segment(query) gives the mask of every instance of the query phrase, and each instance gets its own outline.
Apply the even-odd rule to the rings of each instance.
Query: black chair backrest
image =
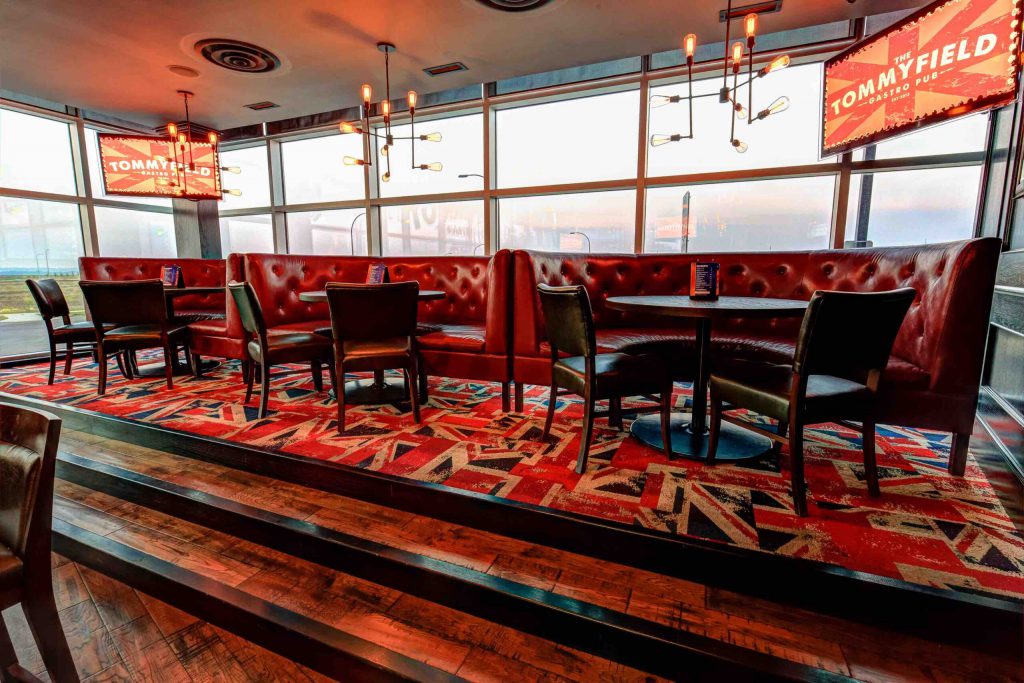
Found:
[[[367,341],[414,336],[417,324],[419,284],[413,280],[394,283],[372,284],[326,283],[326,291],[335,342],[354,341]]]
[[[916,295],[914,288],[902,288],[897,290],[868,293],[832,291],[816,291],[811,298],[803,320],[795,352],[793,371],[802,375],[820,374],[836,376],[863,383],[870,378],[872,371],[879,373],[885,369],[896,337],[906,314]]]
[[[149,324],[165,324],[167,320],[167,306],[164,294],[164,286],[159,279],[127,281],[83,281],[79,283],[94,323],[98,326],[107,323],[126,325]]]
[[[552,347],[553,357],[560,351],[574,356],[592,356],[596,354],[596,338],[591,306],[586,289],[582,285],[554,287],[542,283],[537,286],[544,316],[547,338]]]
[[[261,340],[266,338],[266,326],[260,303],[252,285],[246,281],[242,282],[232,281],[227,286],[235,303],[243,329],[251,335]]]
[[[70,318],[69,307],[63,292],[58,282],[54,279],[47,279],[37,280],[27,279],[26,283],[42,318],[47,321],[58,316],[68,322]]]

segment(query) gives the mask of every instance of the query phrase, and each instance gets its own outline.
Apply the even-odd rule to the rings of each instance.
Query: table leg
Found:
[[[707,430],[707,396],[710,368],[711,319],[699,318],[697,322],[696,338],[697,350],[697,371],[693,384],[692,407],[689,421],[682,415],[674,416],[671,423],[672,454],[703,461],[707,456],[708,435]],[[743,460],[757,458],[769,451],[772,444],[771,440],[723,421],[715,461]],[[630,432],[642,442],[660,450],[663,446],[659,416],[652,415],[637,418],[632,424]]]

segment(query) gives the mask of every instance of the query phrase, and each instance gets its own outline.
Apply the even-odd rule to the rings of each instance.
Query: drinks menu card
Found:
[[[389,278],[386,264],[382,262],[374,263],[369,266],[366,279],[366,284],[380,284],[389,282]]]
[[[161,280],[165,287],[178,287],[182,286],[181,277],[181,270],[179,265],[166,265],[161,267]]]
[[[716,262],[691,262],[690,297],[697,299],[717,299],[719,295],[720,284],[718,275],[720,264]]]

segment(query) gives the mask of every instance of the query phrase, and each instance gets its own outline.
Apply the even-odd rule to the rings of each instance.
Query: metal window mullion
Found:
[[[849,203],[849,193],[852,175],[850,165],[852,158],[852,152],[846,152],[841,157],[841,167],[836,179],[834,195],[831,235],[831,247],[837,249],[843,248],[845,242],[846,228],[846,221]]]
[[[287,234],[287,221],[284,209],[285,197],[281,143],[275,140],[269,140],[267,144],[267,150],[271,203],[271,213],[274,249],[275,253],[288,253]]]
[[[481,85],[483,108],[483,162],[484,186],[483,194],[484,208],[484,253],[488,255],[495,253],[500,245],[499,224],[497,206],[497,199],[493,197],[492,188],[497,175],[496,170],[496,139],[497,135],[496,124],[496,113],[491,107],[490,103],[492,91],[495,87],[494,83],[486,83]]]
[[[364,200],[363,204],[367,251],[368,255],[378,256],[382,255],[382,230],[380,209],[374,205],[374,200],[380,198],[378,174],[370,164],[364,164],[362,167],[364,179]],[[363,159],[374,164],[380,163],[372,139],[369,135],[362,135],[363,149]],[[369,129],[373,130],[373,122],[368,123]]]
[[[641,76],[639,94],[637,165],[635,207],[634,253],[643,253],[644,241],[646,202],[647,148],[649,100],[649,81],[646,76],[650,68],[650,56],[646,55],[641,58]]]

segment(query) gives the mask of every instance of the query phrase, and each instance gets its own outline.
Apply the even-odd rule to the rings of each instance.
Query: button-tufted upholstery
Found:
[[[211,356],[238,360],[245,359],[244,334],[236,311],[232,305],[220,310],[224,317],[218,319],[197,321],[189,324],[190,336],[190,351],[196,356]],[[222,262],[224,270],[224,283],[234,280],[244,280],[244,273],[241,254],[232,253]]]
[[[445,293],[444,299],[420,303],[419,318],[426,333],[418,337],[423,363],[428,374],[508,383],[511,379],[509,306],[511,293],[510,280],[511,251],[503,250],[491,257],[448,256],[440,257],[365,257],[252,254],[240,255],[239,275],[229,266],[235,280],[248,279],[261,303],[267,326],[272,333],[276,330],[310,331],[330,326],[327,304],[302,302],[298,296],[304,292],[324,289],[327,282],[364,282],[370,264],[386,262],[391,282],[416,280],[422,290],[439,290]],[[240,330],[236,312],[229,307],[227,321],[229,336],[236,327]]]
[[[599,346],[606,351],[630,350],[645,343],[674,337],[684,344],[693,340],[693,326],[680,319],[646,319],[607,308],[606,300],[613,296],[688,294],[691,262],[697,259],[719,261],[722,295],[809,299],[814,290],[879,291],[909,286],[918,292],[895,343],[884,383],[883,415],[880,421],[970,434],[972,427],[999,246],[998,239],[986,238],[951,243],[908,247],[794,252],[648,255],[601,255],[516,251],[513,256],[515,325],[513,339],[513,377],[517,383],[547,384],[551,379],[537,284],[582,284],[587,288],[593,307]],[[717,358],[734,357],[780,363],[791,359],[800,319],[731,320],[716,322],[711,343]],[[851,325],[871,323],[851,320]]]
[[[79,257],[79,264],[81,280],[118,281],[160,279],[162,266],[177,265],[181,268],[182,276],[185,286],[204,287],[226,285],[225,261],[220,259],[180,258]],[[225,310],[225,294],[209,294],[179,297],[174,302],[175,313],[179,315],[200,314],[224,316]]]

